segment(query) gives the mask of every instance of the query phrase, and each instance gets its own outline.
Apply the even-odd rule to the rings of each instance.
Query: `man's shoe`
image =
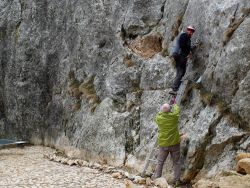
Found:
[[[177,95],[177,91],[172,90],[168,93],[172,95]]]

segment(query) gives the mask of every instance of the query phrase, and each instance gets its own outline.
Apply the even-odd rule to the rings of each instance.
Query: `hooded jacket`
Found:
[[[173,109],[172,112],[158,112],[155,118],[155,122],[157,123],[158,127],[158,133],[159,131],[158,138],[158,145],[161,147],[166,147],[175,145],[179,143],[180,143],[180,137],[178,127],[178,121],[180,110],[178,105],[177,104],[173,105]]]

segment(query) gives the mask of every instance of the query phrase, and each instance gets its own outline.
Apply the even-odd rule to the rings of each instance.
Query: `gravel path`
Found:
[[[50,154],[54,152],[52,148],[37,146],[33,146],[29,147],[19,148],[4,149],[0,150],[0,188],[15,188],[13,187],[21,188],[100,188],[125,188],[124,181],[112,178],[110,174],[105,174],[95,169],[91,169],[86,167],[69,166],[54,162],[48,160],[43,157],[44,154]]]

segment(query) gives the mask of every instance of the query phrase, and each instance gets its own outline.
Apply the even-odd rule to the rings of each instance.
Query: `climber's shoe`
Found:
[[[177,95],[177,91],[171,90],[170,92],[169,90],[169,94],[174,95],[174,96]]]

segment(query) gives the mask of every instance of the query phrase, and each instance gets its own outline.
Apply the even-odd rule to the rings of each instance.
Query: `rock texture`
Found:
[[[243,170],[245,173],[250,174],[250,158],[244,158],[246,159],[242,159],[238,161],[237,166],[238,168]],[[241,170],[240,171],[241,173]]]
[[[246,188],[250,186],[250,176],[248,175],[243,176],[234,172],[232,172],[228,171],[230,172],[225,172],[222,174],[213,179],[202,179],[198,181],[195,185],[192,186],[195,188],[208,188],[206,187],[213,188],[218,188],[218,187],[222,188],[235,187],[239,187]]]
[[[135,155],[134,151],[145,144],[155,128],[153,118],[162,103],[170,100],[167,91],[173,80],[175,72],[169,56],[176,37],[189,24],[195,25],[197,29],[192,40],[199,39],[203,43],[194,53],[194,59],[189,68],[189,77],[193,81],[202,76],[201,86],[197,90],[192,86],[181,106],[180,130],[189,134],[190,141],[184,152],[185,170],[184,179],[191,180],[200,175],[212,176],[221,169],[231,169],[236,164],[232,161],[238,152],[249,152],[250,107],[250,54],[250,18],[249,14],[250,2],[246,0],[221,1],[211,0],[187,0],[183,1],[157,0],[153,1],[95,0],[86,1],[74,0],[34,0],[1,0],[0,5],[0,128],[0,137],[28,140],[32,143],[53,146],[63,150],[70,156],[114,165],[135,164],[142,164],[149,149],[149,144]],[[140,169],[142,165],[133,165],[135,169]]]

